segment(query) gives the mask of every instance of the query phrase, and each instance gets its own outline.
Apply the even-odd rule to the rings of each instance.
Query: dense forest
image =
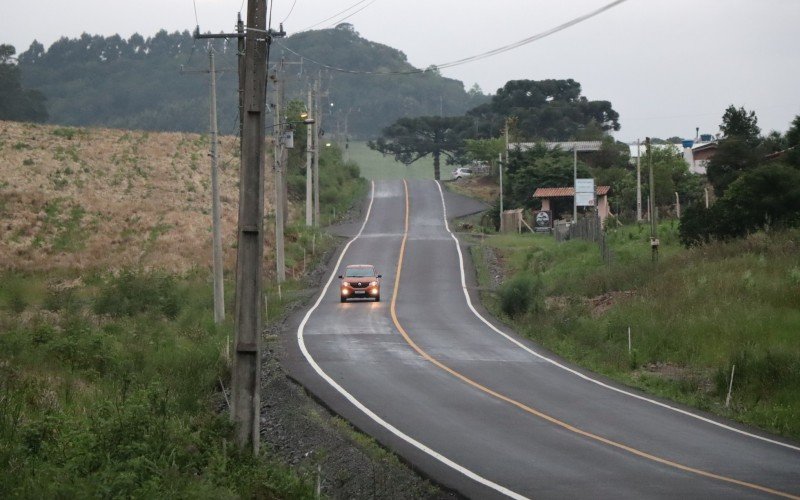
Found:
[[[208,126],[208,76],[199,72],[208,68],[208,48],[213,45],[216,54],[218,81],[219,124],[221,133],[234,133],[237,121],[236,40],[195,40],[189,31],[169,33],[163,30],[148,39],[136,34],[126,40],[117,35],[107,37],[85,34],[76,39],[62,38],[47,48],[35,41],[19,56],[18,63],[24,87],[41,92],[47,99],[47,109],[52,123],[86,126],[92,125],[151,130],[206,131]],[[345,131],[356,137],[371,137],[400,117],[424,115],[458,115],[489,100],[479,90],[466,91],[462,82],[443,77],[435,70],[406,74],[395,74],[416,71],[401,51],[364,39],[348,23],[333,29],[305,31],[277,41],[272,46],[269,65],[273,68],[282,60],[287,84],[287,98],[305,99],[307,87],[317,77],[321,77],[326,129]]]

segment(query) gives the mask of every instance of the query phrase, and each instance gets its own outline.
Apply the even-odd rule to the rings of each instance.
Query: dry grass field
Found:
[[[160,133],[104,129],[62,127],[0,121],[0,269],[26,271],[117,269],[129,267],[158,268],[181,273],[196,267],[211,266],[211,210],[209,144],[207,136],[184,133]],[[238,212],[238,143],[234,137],[222,137],[220,145],[220,186],[223,223],[223,240],[226,270],[234,269],[236,256],[235,235]],[[270,212],[272,180],[268,174],[266,212]]]

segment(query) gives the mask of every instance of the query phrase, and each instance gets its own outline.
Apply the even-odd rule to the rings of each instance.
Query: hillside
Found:
[[[77,39],[62,38],[47,48],[36,42],[18,56],[24,87],[44,93],[51,123],[75,126],[99,126],[149,130],[203,132],[207,127],[208,75],[197,72],[208,68],[207,42],[194,39],[188,31],[171,33],[162,31],[147,39],[137,34],[126,40],[116,35],[107,37],[85,34]],[[365,72],[414,71],[401,51],[362,38],[353,29],[341,28],[301,32],[274,43],[270,57],[271,66],[283,58],[286,62],[287,98],[306,100],[306,90],[310,81],[321,76],[326,113],[325,127],[329,132],[346,131],[352,136],[371,138],[398,117],[437,114],[458,115],[484,102],[488,98],[479,92],[466,92],[462,82],[442,77],[435,71],[409,75],[368,75],[331,71],[313,61],[320,61],[332,67]],[[218,82],[219,124],[223,133],[234,133],[237,112],[236,43],[217,40],[213,44],[217,56]]]
[[[92,128],[67,128],[0,121],[0,221],[0,262],[4,269],[32,270],[118,268],[133,266],[160,267],[179,272],[198,266],[210,266],[211,255],[210,181],[207,138],[197,134],[177,133],[154,133]],[[226,268],[232,269],[236,257],[234,237],[238,213],[238,149],[233,137],[222,137],[220,151],[223,234]]]

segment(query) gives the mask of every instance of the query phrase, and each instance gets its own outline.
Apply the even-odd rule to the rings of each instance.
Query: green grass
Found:
[[[118,275],[94,275],[77,282],[36,275],[0,275],[0,419],[0,498],[106,497],[187,497],[216,498],[249,497],[312,497],[311,484],[264,454],[258,457],[238,453],[232,445],[232,430],[227,414],[216,411],[220,401],[219,380],[229,378],[223,347],[232,332],[231,320],[220,326],[213,323],[209,280],[193,275],[178,278],[158,272],[126,271]],[[146,297],[135,292],[147,289]]]
[[[229,345],[232,337],[235,287],[230,275],[225,287],[227,320],[221,325],[214,324],[211,283],[207,272],[200,270],[181,276],[158,270],[125,269],[113,274],[95,270],[78,275],[74,271],[57,270],[47,273],[0,273],[0,498],[124,497],[129,498],[313,498],[313,485],[303,471],[291,470],[264,451],[257,457],[238,452],[233,444],[233,430],[220,385],[230,386]],[[279,291],[266,268],[265,288],[268,321],[278,321],[295,302],[309,297],[302,271],[311,269],[337,241],[320,230],[294,224],[286,230],[286,261],[294,270]],[[354,165],[342,166],[334,151],[327,153],[320,165],[327,187],[321,199],[324,214],[336,207],[342,213],[364,193],[365,185]],[[45,207],[45,229],[57,248],[71,249],[83,233],[83,210],[57,201]],[[156,240],[164,228],[161,223],[149,229],[149,239]]]
[[[384,155],[368,148],[366,142],[351,142],[348,153],[350,160],[358,164],[363,177],[369,180],[402,179],[434,179],[433,159],[429,157],[422,158],[408,166],[396,161],[393,157]],[[440,166],[442,179],[449,179],[452,168],[443,162]]]
[[[611,263],[602,262],[597,245],[579,240],[559,244],[546,235],[494,235],[484,242],[499,254],[509,276],[527,276],[543,285],[547,308],[539,313],[532,305],[524,315],[504,302],[513,291],[511,284],[504,283],[497,293],[484,293],[484,302],[493,312],[513,324],[517,330],[566,358],[637,387],[785,435],[800,439],[800,355],[800,254],[796,247],[800,231],[751,235],[747,239],[686,250],[678,245],[676,224],[665,220],[658,229],[662,244],[658,262],[653,265],[648,241],[649,228],[632,225],[609,231],[607,237],[613,256]],[[482,286],[488,284],[488,273],[480,267],[486,250],[477,244],[472,251]],[[731,366],[736,365],[731,408],[724,407]],[[631,327],[633,352],[627,350],[627,327]],[[611,301],[611,308],[598,309],[599,298]]]

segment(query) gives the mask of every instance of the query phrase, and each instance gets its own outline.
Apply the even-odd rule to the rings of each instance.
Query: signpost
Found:
[[[585,179],[575,179],[575,197],[576,206],[593,207],[595,204],[595,195],[594,178],[587,178]]]

